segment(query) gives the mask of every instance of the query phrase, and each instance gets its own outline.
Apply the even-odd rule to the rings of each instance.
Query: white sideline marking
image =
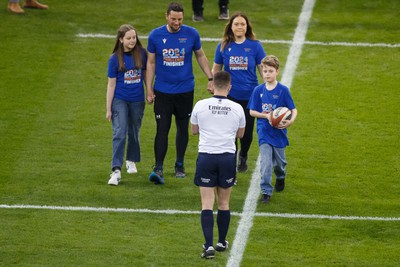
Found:
[[[256,213],[255,216],[258,217],[269,217],[290,218],[315,219],[320,219],[341,220],[351,220],[372,221],[400,221],[400,217],[382,217],[360,216],[347,216],[331,215],[309,214],[299,214],[279,213]]]
[[[304,44],[310,45],[331,46],[338,46],[361,47],[378,47],[395,48],[399,48],[400,44],[375,43],[367,43],[359,42],[355,43],[347,42],[330,42],[308,41],[304,41]],[[86,34],[80,33],[75,36],[82,38],[100,38],[113,39],[116,37],[113,35],[93,33],[88,33]],[[262,40],[258,40],[262,43],[281,44],[287,44],[292,45],[294,41],[280,40],[270,40],[264,39]],[[220,42],[221,40],[220,38],[216,38],[202,37],[200,41],[207,42]],[[139,35],[139,39],[148,39],[148,36],[144,35]]]
[[[291,88],[292,81],[298,64],[302,49],[305,39],[308,28],[308,26],[312,13],[315,2],[315,0],[305,0],[301,13],[299,17],[298,24],[294,34],[293,41],[289,53],[283,74],[282,73],[282,78],[281,82],[288,87]]]
[[[259,175],[260,169],[260,156],[258,156],[256,167],[253,173],[251,182],[243,210],[243,215],[239,221],[229,258],[226,266],[231,267],[240,266],[248,238],[251,227],[252,229],[254,215],[257,205],[257,200],[260,194],[260,190],[258,185],[260,179]],[[290,88],[297,66],[306,35],[309,21],[311,17],[315,2],[315,0],[305,0],[300,14],[297,27],[294,35],[292,44],[290,48],[282,78],[282,83]]]
[[[136,209],[124,208],[89,207],[71,206],[59,206],[37,205],[23,205],[25,204],[16,205],[0,204],[0,209],[30,209],[47,210],[70,211],[80,211],[103,212],[128,213],[141,213],[164,214],[170,215],[183,214],[190,214],[199,215],[200,211],[165,210]],[[348,216],[330,215],[308,214],[275,213],[266,213],[263,212],[259,213],[254,213],[254,217],[273,217],[295,219],[320,219],[343,220],[351,220],[374,221],[400,221],[400,217],[382,217],[360,216]],[[248,214],[237,212],[232,212],[231,215],[234,216],[244,217],[248,215]],[[258,183],[257,186],[258,189]]]
[[[259,184],[260,182],[260,156],[258,156],[255,169],[254,169],[250,183],[241,218],[239,221],[235,236],[232,245],[229,258],[227,262],[227,266],[240,266],[240,265],[246,245],[249,234],[253,224],[253,220],[257,206],[257,202],[260,194]]]
[[[104,212],[127,213],[144,213],[167,214],[198,214],[201,212],[192,211],[170,210],[160,210],[140,209],[118,208],[96,207],[62,206],[35,205],[12,205],[0,204],[0,208],[9,209],[33,209],[48,210],[71,211],[83,211]]]

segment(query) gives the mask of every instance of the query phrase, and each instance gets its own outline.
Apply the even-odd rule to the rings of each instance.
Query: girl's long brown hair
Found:
[[[132,60],[134,60],[135,64],[135,69],[141,69],[143,66],[142,59],[142,55],[143,47],[138,37],[136,29],[132,26],[128,24],[123,24],[125,25],[121,25],[118,31],[116,38],[116,42],[114,47],[113,52],[117,54],[119,65],[119,71],[125,72],[126,68],[123,60],[123,56],[124,50],[123,45],[120,40],[120,39],[124,37],[127,31],[134,30],[136,34],[136,41],[137,41],[135,46],[131,52],[132,56]]]

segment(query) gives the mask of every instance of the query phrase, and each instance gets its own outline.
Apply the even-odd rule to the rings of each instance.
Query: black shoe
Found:
[[[228,241],[225,240],[225,245],[224,245],[221,243],[217,243],[215,250],[219,252],[222,252],[228,249],[229,245]]]
[[[247,172],[248,168],[247,162],[247,158],[245,157],[243,157],[239,155],[239,160],[238,162],[237,171],[241,173],[246,172]]]
[[[194,22],[200,22],[204,21],[203,15],[201,13],[195,14],[197,13],[193,14],[192,19]]]
[[[175,163],[175,172],[176,178],[184,178],[186,176],[185,169],[183,165],[184,164]]]
[[[270,202],[270,200],[271,196],[266,194],[262,194],[261,200],[261,204],[262,203],[266,204]]]
[[[277,179],[275,185],[275,190],[276,192],[280,192],[284,190],[285,186],[285,179]]]
[[[206,249],[204,245],[203,246],[203,252],[201,256],[203,258],[209,259],[213,259],[215,255],[215,251],[213,247],[211,246]]]
[[[220,12],[218,18],[220,20],[229,20],[229,10],[227,6],[221,6],[220,8]]]

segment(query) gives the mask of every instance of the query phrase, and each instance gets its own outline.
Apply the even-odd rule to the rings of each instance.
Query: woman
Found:
[[[112,122],[113,135],[112,150],[112,172],[108,184],[117,186],[121,179],[121,169],[123,161],[126,139],[128,135],[127,145],[126,166],[128,173],[137,173],[136,163],[140,161],[140,152],[139,133],[144,113],[145,103],[144,86],[145,74],[145,70],[147,58],[146,51],[142,46],[138,38],[137,31],[130,25],[123,25],[119,28],[114,49],[108,64],[108,79],[106,105],[107,109],[106,114],[106,119]]]
[[[258,68],[261,76],[261,60],[267,55],[259,41],[255,40],[255,36],[250,22],[245,14],[241,12],[236,12],[230,19],[225,28],[222,42],[217,45],[212,72],[215,73],[223,69],[231,74],[232,80],[232,88],[228,96],[228,98],[240,104],[244,108],[246,119],[246,125],[244,137],[240,141],[241,144],[237,169],[238,172],[246,172],[248,168],[247,163],[247,156],[253,139],[254,117],[250,116],[247,106],[253,90],[258,84],[256,69]]]

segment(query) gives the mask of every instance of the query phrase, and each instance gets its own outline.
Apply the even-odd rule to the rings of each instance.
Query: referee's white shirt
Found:
[[[235,153],[236,148],[235,145],[237,130],[245,127],[245,115],[242,107],[238,104],[226,98],[226,97],[215,96],[213,97],[201,100],[196,103],[193,109],[191,117],[191,123],[199,126],[199,139],[198,152],[203,153],[217,154],[226,153]]]

